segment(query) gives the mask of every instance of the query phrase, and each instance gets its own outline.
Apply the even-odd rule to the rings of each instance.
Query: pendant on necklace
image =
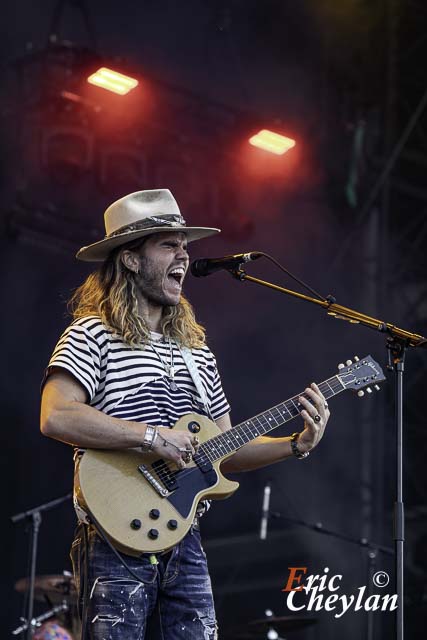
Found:
[[[175,373],[175,369],[173,365],[172,365],[168,367],[168,375],[170,382],[170,387],[172,391],[174,391],[178,390],[178,386],[176,384],[174,380]]]

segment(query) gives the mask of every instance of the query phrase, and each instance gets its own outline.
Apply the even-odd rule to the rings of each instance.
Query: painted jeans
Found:
[[[217,634],[212,589],[207,567],[206,556],[202,548],[198,526],[193,525],[188,534],[170,553],[157,555],[158,565],[151,564],[147,555],[137,558],[125,555],[124,559],[130,567],[141,579],[143,583],[136,581],[100,537],[90,527],[88,535],[89,559],[88,602],[85,640],[216,640]],[[84,540],[81,525],[77,530],[71,553],[71,557],[79,600],[79,613],[82,613],[84,562]]]

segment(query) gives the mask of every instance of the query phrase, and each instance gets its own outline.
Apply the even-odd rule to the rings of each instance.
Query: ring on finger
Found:
[[[319,423],[321,420],[321,416],[318,414],[316,414],[313,418],[314,422]]]
[[[186,454],[183,459],[185,463],[187,463],[191,462],[192,458],[192,456],[191,452],[187,451]]]
[[[327,407],[329,406],[327,402],[325,402],[324,405],[325,410],[329,408]]]

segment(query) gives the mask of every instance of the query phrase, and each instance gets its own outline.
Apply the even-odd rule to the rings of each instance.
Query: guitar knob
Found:
[[[158,530],[156,529],[150,529],[148,533],[148,537],[153,540],[158,538],[159,534]]]
[[[142,524],[140,519],[136,519],[136,518],[132,520],[130,524],[131,528],[135,530],[139,530],[140,529]]]
[[[375,390],[379,391],[380,389],[379,385],[377,384],[374,385]]]
[[[368,394],[372,394],[372,388],[368,387],[367,388],[366,390]]]
[[[190,432],[195,434],[200,432],[201,429],[200,424],[195,421],[191,421],[188,425],[188,428]]]
[[[339,365],[338,363],[338,368],[339,370],[344,368],[346,366],[342,363],[340,363]]]
[[[176,520],[172,519],[170,520],[169,520],[167,524],[168,528],[172,530],[176,530],[178,526],[178,524]]]
[[[359,397],[363,397],[365,394],[366,393],[362,390],[359,390],[357,393],[357,394]]]
[[[361,359],[357,356],[354,356],[354,361],[357,362]]]
[[[157,509],[151,509],[149,513],[150,518],[154,519],[158,519],[160,515],[160,511]]]
[[[346,361],[346,365],[349,366],[353,364],[352,359],[351,361],[350,359]]]

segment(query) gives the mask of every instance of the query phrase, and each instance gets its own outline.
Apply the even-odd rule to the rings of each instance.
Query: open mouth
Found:
[[[168,275],[168,280],[173,282],[173,283],[176,288],[177,284],[181,288],[183,280],[184,279],[185,271],[183,267],[178,267],[171,270]]]

